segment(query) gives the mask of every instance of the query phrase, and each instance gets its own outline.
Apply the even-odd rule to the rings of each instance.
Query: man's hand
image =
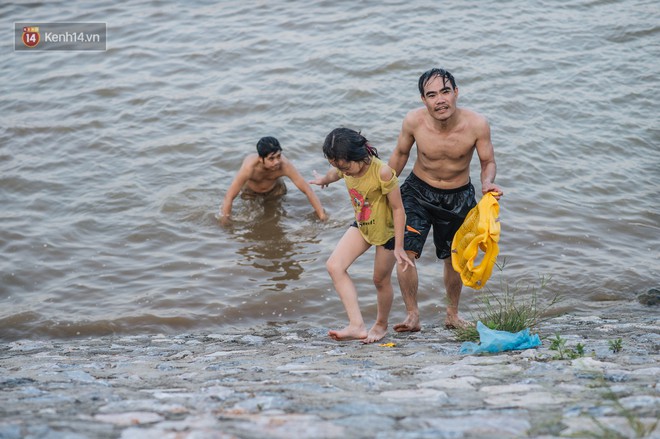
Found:
[[[490,192],[493,193],[494,197],[498,200],[503,196],[503,192],[501,188],[498,186],[492,183],[482,184],[482,194],[484,195]]]

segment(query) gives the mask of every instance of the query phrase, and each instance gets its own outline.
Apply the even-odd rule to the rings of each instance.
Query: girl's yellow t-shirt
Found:
[[[388,181],[383,181],[380,177],[380,171],[384,163],[376,157],[371,157],[371,162],[367,171],[364,175],[358,178],[346,175],[338,170],[338,175],[345,181],[355,213],[356,222],[363,237],[371,245],[383,245],[394,236],[394,226],[392,209],[387,200],[387,195],[398,186],[398,179],[394,170],[392,170],[393,177]]]

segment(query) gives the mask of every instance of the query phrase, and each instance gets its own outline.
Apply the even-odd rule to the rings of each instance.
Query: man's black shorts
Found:
[[[415,252],[417,258],[421,256],[424,244],[432,226],[433,236],[437,258],[444,259],[450,256],[453,237],[462,224],[469,211],[476,205],[475,190],[471,182],[459,188],[447,190],[434,188],[411,173],[401,187],[402,199],[406,214],[406,229],[404,237],[404,250]]]

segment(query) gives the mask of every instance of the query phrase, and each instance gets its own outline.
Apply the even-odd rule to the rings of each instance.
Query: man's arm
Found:
[[[477,136],[476,147],[481,167],[481,178],[482,192],[484,195],[489,192],[493,192],[497,200],[504,194],[501,188],[494,183],[496,175],[496,164],[494,154],[494,148],[491,139],[490,127],[488,122],[485,118],[481,118],[477,124]]]
[[[251,163],[250,157],[246,157],[243,162],[237,174],[227,190],[221,208],[220,207],[221,220],[226,221],[230,220],[231,216],[233,200],[238,196],[243,186],[251,176],[253,167]]]
[[[413,114],[411,112],[407,114],[402,123],[402,127],[398,137],[397,144],[388,162],[388,166],[394,170],[397,176],[400,176],[409,158],[412,147],[415,141],[413,133]]]
[[[319,199],[308,182],[305,180],[292,163],[283,157],[283,167],[284,173],[294,184],[298,189],[306,195],[310,203],[314,209],[319,219],[324,221],[328,218]]]
[[[402,272],[406,270],[408,266],[414,267],[414,263],[409,258],[404,249],[404,233],[406,225],[406,216],[398,184],[395,188],[386,195],[389,204],[392,209],[395,234],[395,239],[394,256],[399,264],[404,264]],[[380,178],[384,181],[389,181],[394,177],[393,170],[388,166],[382,166],[380,170]]]

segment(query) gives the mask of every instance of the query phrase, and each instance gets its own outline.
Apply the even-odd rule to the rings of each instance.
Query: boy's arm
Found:
[[[237,197],[245,183],[247,182],[251,175],[252,171],[252,168],[247,157],[243,162],[238,172],[227,191],[220,209],[221,218],[225,220],[230,220],[231,216],[233,200]]]
[[[319,199],[308,182],[305,180],[292,163],[285,159],[283,159],[283,166],[286,176],[291,179],[291,180],[298,189],[306,195],[310,203],[314,209],[319,219],[324,221],[328,218]]]

